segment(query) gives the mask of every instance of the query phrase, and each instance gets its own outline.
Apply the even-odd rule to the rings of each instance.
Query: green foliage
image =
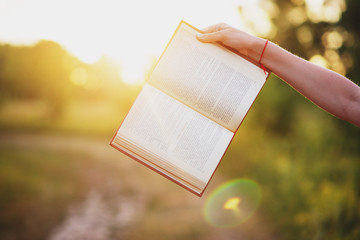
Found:
[[[360,219],[360,189],[359,184],[360,160],[360,129],[350,124],[335,118],[317,107],[273,74],[268,80],[239,130],[219,170],[224,175],[228,175],[229,179],[241,176],[256,180],[263,189],[263,201],[260,211],[272,224],[272,228],[277,239],[358,239],[360,235],[358,223]],[[359,42],[359,15],[357,11],[360,2],[355,0],[346,1],[346,10],[342,14],[340,21],[336,22],[321,20],[315,21],[306,15],[303,21],[297,24],[290,20],[290,14],[295,8],[301,13],[307,14],[305,1],[273,0],[279,12],[271,18],[278,34],[271,36],[272,41],[300,56],[309,59],[316,54],[322,55],[328,62],[330,68],[337,71],[336,64],[342,64],[348,77],[355,82],[359,81],[360,72],[358,66],[360,53]],[[341,33],[343,44],[338,49],[331,48],[326,41],[326,34],[333,31]],[[301,39],[307,30],[310,35],[310,39]],[[337,62],[331,58],[338,55]],[[332,1],[324,1],[325,5]]]
[[[286,49],[306,59],[310,59],[313,55],[318,54],[324,56],[327,61],[330,68],[343,74],[346,74],[349,78],[358,83],[360,71],[355,67],[359,65],[360,47],[359,43],[360,37],[359,15],[357,9],[359,9],[359,3],[357,0],[331,1],[324,1],[322,5],[318,7],[317,11],[325,16],[318,16],[315,14],[310,14],[311,11],[309,5],[302,0],[294,0],[290,1],[284,0],[271,0],[277,6],[278,12],[272,19],[273,24],[276,29],[276,35],[271,36],[271,39]],[[327,37],[329,32],[336,32],[340,34],[341,38],[341,42],[336,46],[330,43]],[[328,12],[335,16],[339,13],[339,19],[333,19],[328,17],[324,12],[323,7],[328,7]]]

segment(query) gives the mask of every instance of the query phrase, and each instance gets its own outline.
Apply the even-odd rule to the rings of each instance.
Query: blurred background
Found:
[[[5,240],[20,239],[145,239],[198,239],[360,239],[360,131],[357,127],[335,118],[314,105],[275,76],[271,75],[243,123],[202,198],[197,197],[111,148],[108,144],[178,24],[182,19],[200,28],[219,22],[223,22],[270,40],[306,59],[345,75],[358,84],[360,77],[359,63],[360,59],[360,1],[356,0],[207,0],[95,1],[0,0],[0,238]],[[249,179],[258,185],[262,195],[259,207],[252,216],[240,225],[224,228],[209,224],[204,216],[204,206],[211,193],[220,185],[237,178]]]

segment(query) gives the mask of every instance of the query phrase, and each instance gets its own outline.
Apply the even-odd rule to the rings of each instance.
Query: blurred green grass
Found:
[[[95,204],[95,209],[110,208],[106,223],[101,223],[108,232],[106,236],[114,236],[129,239],[143,239],[144,234],[152,239],[168,239],[175,235],[177,239],[210,239],[214,236],[226,236],[230,239],[240,236],[256,239],[272,238],[291,239],[295,236],[299,239],[317,238],[322,239],[357,239],[359,235],[360,171],[357,128],[333,117],[314,106],[276,78],[272,77],[265,86],[239,130],[218,169],[203,198],[199,199],[176,185],[129,159],[107,145],[130,105],[120,107],[116,101],[72,100],[62,115],[55,119],[50,115],[47,104],[37,101],[10,101],[4,105],[0,112],[1,139],[0,144],[0,233],[4,239],[53,239],[61,233],[69,231],[69,219],[75,218],[72,209],[77,209],[78,221],[86,222],[100,214],[100,210],[91,218],[86,216],[86,210]],[[262,190],[263,198],[258,211],[245,224],[229,229],[214,228],[207,223],[201,214],[204,202],[217,185],[236,178],[248,178],[258,183]],[[123,202],[132,211],[127,220],[116,220],[115,215],[126,211],[116,205]],[[292,98],[287,105],[273,97],[274,90]],[[99,195],[98,200],[92,200],[92,191]],[[289,116],[282,118],[284,111]]]
[[[71,133],[83,135],[105,137],[115,133],[114,127],[120,124],[126,113],[123,108],[120,107],[113,102],[109,101],[80,100],[74,101],[68,104],[64,113],[59,118],[53,118],[50,114],[49,106],[43,101],[33,100],[35,101],[23,100],[5,102],[0,113],[0,129],[4,132],[38,132],[36,131],[44,132]]]

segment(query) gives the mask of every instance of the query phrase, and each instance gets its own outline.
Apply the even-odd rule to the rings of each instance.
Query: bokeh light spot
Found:
[[[298,28],[296,32],[296,35],[298,39],[301,44],[308,44],[312,42],[313,40],[313,35],[309,27],[305,26],[301,26],[303,27]]]
[[[306,0],[307,13],[311,21],[315,23],[322,21],[334,23],[339,21],[341,17],[341,15],[346,9],[346,2],[343,0]]]
[[[307,20],[307,16],[303,8],[299,7],[296,7],[289,11],[288,15],[288,19],[292,25],[296,26],[300,25],[306,21]]]
[[[332,49],[336,49],[340,48],[343,44],[343,38],[341,34],[339,32],[335,31],[332,31],[324,33],[322,37],[322,41],[326,48]]]
[[[238,179],[228,182],[214,190],[206,201],[204,208],[204,217],[210,224],[219,227],[233,227],[240,224],[248,219],[255,212],[259,205],[261,200],[261,190],[257,183],[251,180],[245,179]]]
[[[326,68],[328,68],[328,61],[322,56],[317,54],[317,55],[312,56],[309,61],[319,66]]]

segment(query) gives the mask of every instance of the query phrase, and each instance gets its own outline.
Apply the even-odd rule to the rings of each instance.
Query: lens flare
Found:
[[[241,200],[240,198],[236,197],[232,198],[231,198],[226,201],[223,208],[226,209],[233,210],[238,209],[238,206]]]
[[[226,183],[217,188],[208,198],[204,206],[204,215],[206,220],[212,225],[219,227],[233,227],[240,224],[248,219],[255,212],[259,205],[261,200],[261,189],[254,181],[246,179],[237,179]]]

